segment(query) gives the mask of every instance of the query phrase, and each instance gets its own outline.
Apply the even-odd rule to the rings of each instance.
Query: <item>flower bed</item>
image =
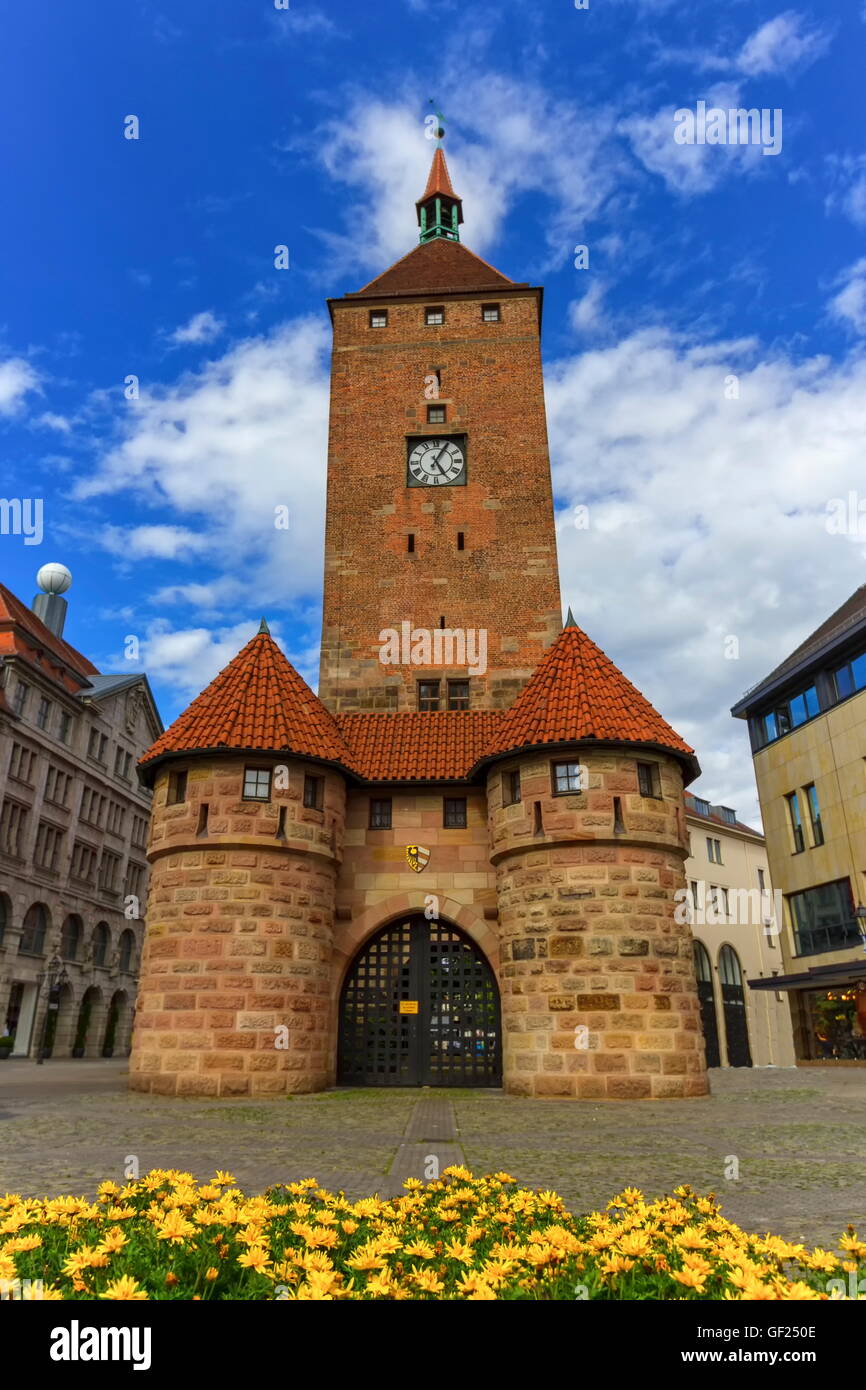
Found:
[[[389,1200],[370,1197],[354,1202],[322,1190],[313,1178],[273,1189],[263,1196],[244,1196],[227,1172],[200,1186],[188,1173],[157,1170],[124,1186],[105,1181],[94,1203],[82,1198],[0,1198],[0,1281],[31,1280],[31,1296],[67,1300],[277,1300],[383,1299],[408,1300],[575,1300],[826,1299],[829,1278],[854,1287],[866,1257],[866,1245],[851,1231],[840,1240],[840,1255],[746,1233],[722,1216],[713,1196],[699,1196],[685,1186],[653,1202],[629,1188],[601,1212],[574,1218],[555,1193],[523,1190],[506,1174],[475,1178],[463,1168],[451,1167],[434,1183],[407,1180],[405,1195]]]

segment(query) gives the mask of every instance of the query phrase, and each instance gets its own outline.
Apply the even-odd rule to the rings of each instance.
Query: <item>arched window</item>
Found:
[[[131,973],[135,942],[134,934],[131,929],[125,929],[121,935],[120,942],[119,968],[122,973]]]
[[[700,941],[694,940],[694,957],[696,977],[699,982],[712,982],[712,975],[710,957],[704,945]]]
[[[77,959],[83,932],[83,925],[81,919],[77,915],[73,914],[67,917],[62,927],[60,953],[64,960],[73,961]]]
[[[719,971],[722,984],[732,986],[742,986],[742,973],[738,956],[734,949],[730,945],[726,945],[721,948],[719,955]]]
[[[44,954],[44,945],[49,923],[49,915],[47,907],[41,903],[36,903],[29,908],[24,920],[22,934],[19,946],[19,953],[39,956]]]
[[[100,922],[94,930],[92,949],[94,966],[104,966],[107,960],[110,937],[109,926],[104,922]]]

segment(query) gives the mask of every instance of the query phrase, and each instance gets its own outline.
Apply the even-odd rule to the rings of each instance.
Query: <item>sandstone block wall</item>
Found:
[[[684,886],[685,833],[681,773],[677,761],[664,755],[641,755],[659,764],[662,798],[639,796],[634,753],[581,752],[588,773],[588,786],[579,795],[552,795],[551,756],[528,755],[499,764],[487,779],[492,855],[497,870],[505,1087],[514,1094],[601,1099],[665,1098],[704,1095],[707,1084],[689,925],[674,921],[674,892]],[[503,805],[503,773],[520,768],[521,802]]]

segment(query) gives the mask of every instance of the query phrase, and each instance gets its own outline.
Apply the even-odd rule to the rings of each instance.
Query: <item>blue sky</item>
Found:
[[[84,7],[20,6],[6,17],[0,76],[3,217],[0,229],[0,436],[4,497],[44,498],[42,544],[0,535],[0,579],[29,602],[39,564],[59,559],[74,572],[67,636],[106,670],[125,670],[124,638],[135,634],[167,723],[235,652],[266,615],[290,658],[314,682],[319,638],[329,337],[325,297],[356,289],[415,244],[414,208],[433,152],[423,122],[433,96],[447,119],[446,155],[465,209],[464,242],[510,276],[546,284],[544,346],[563,594],[582,624],[697,750],[705,772],[696,791],[756,816],[746,733],[729,706],[864,581],[866,385],[866,129],[863,93],[866,5],[830,0],[815,8],[748,0],[680,5],[661,0],[467,2],[380,0],[370,4],[259,0],[89,0]],[[757,146],[675,144],[674,112],[697,104],[782,110],[782,150],[768,157]],[[855,523],[841,536],[827,527],[828,503],[855,492]],[[273,507],[290,507],[290,530],[274,530]],[[275,245],[289,246],[289,270],[274,269]],[[575,269],[574,246],[589,246],[589,269]],[[127,116],[139,118],[139,139],[123,138]],[[139,399],[124,399],[129,375],[140,381]]]

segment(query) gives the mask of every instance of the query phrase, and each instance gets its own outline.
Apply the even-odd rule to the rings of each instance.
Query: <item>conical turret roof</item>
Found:
[[[526,687],[506,713],[483,761],[527,747],[584,741],[651,745],[677,753],[689,768],[688,782],[699,774],[693,749],[681,738],[603,651],[576,625],[569,610],[569,622],[546,653]]]
[[[287,659],[271,637],[263,619],[261,629],[148,750],[139,763],[146,775],[169,755],[216,750],[285,752],[353,767],[353,758],[333,717]]]

